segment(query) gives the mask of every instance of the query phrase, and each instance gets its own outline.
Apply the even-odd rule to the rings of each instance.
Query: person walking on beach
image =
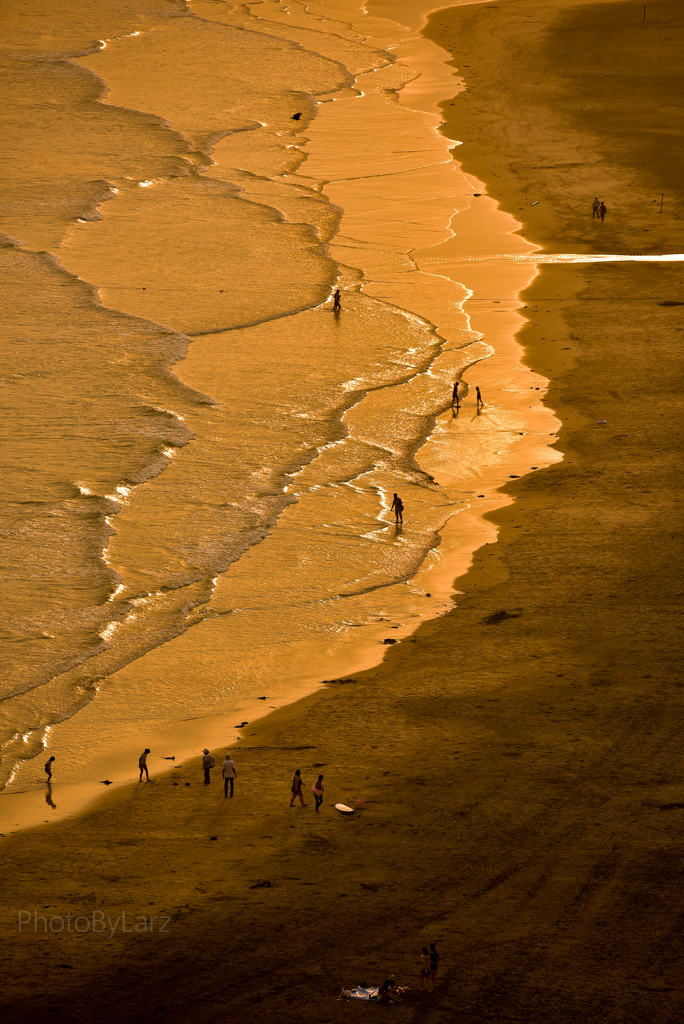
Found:
[[[592,204],[592,219],[598,218],[599,214],[600,201],[597,195],[594,200]]]
[[[324,791],[323,782],[323,775],[321,774],[313,785],[312,790],[315,800],[315,810],[317,814],[323,801],[323,795]]]
[[[203,751],[203,755],[202,765],[204,772],[204,785],[210,784],[210,770],[215,767],[215,759],[210,755],[209,750],[205,748]]]
[[[456,411],[460,408],[458,391],[460,382],[457,380],[454,384],[453,388],[451,408],[453,409],[455,405]]]
[[[308,805],[303,801],[303,782],[300,770],[296,770],[294,776],[291,788],[292,797],[290,807],[294,805],[295,800],[298,796],[303,807]]]
[[[420,985],[421,991],[424,991],[427,983],[429,992],[431,989],[430,953],[427,947],[422,947],[421,952],[421,983]]]
[[[479,387],[480,386],[476,386],[476,404],[479,411],[480,406],[484,407],[484,404]]]
[[[431,981],[433,992],[436,986],[436,983],[438,964],[441,958],[437,951],[434,943],[430,943],[429,948],[429,961]]]
[[[606,204],[602,201],[599,207],[598,212],[600,216],[601,222],[603,225],[605,215],[607,211]]]
[[[334,300],[333,311],[338,314],[341,310],[341,294],[339,289],[336,289],[334,296]]]
[[[393,501],[390,510],[395,512],[395,520],[396,524],[403,523],[403,510],[404,508],[403,503],[395,491],[393,495]]]
[[[147,782],[149,782],[149,774],[147,764],[147,757],[150,752],[149,748],[145,748],[145,749],[139,758],[139,769],[140,773],[139,777],[139,781],[142,781],[143,770],[145,773]]]
[[[51,756],[45,764],[44,769],[46,773],[47,777],[46,781],[49,787],[51,783],[52,777],[52,764],[55,760],[55,756]]]
[[[226,758],[223,763],[222,768],[222,774],[224,782],[224,798],[228,797],[228,788],[230,785],[230,796],[232,799],[234,792],[234,781],[237,776],[237,770],[234,762],[228,753],[226,753]]]

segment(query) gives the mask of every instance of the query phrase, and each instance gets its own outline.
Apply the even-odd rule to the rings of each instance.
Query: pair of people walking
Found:
[[[461,382],[457,380],[454,384],[452,394],[452,400],[451,407],[453,411],[454,407],[458,411],[460,408],[460,404],[459,387]],[[484,405],[479,386],[476,386],[476,403],[478,410]]]
[[[222,765],[222,776],[224,783],[224,798],[228,798],[228,790],[230,790],[230,797],[232,798],[234,794],[234,782],[237,775],[237,771],[235,763],[227,752]],[[204,785],[210,784],[210,773],[216,764],[215,760],[206,747],[203,752],[203,756],[202,765],[204,773]]]
[[[596,196],[592,204],[592,219],[599,218],[603,224],[607,208],[605,203]]]
[[[303,796],[303,789],[304,783],[299,769],[295,771],[291,787],[291,800],[290,807],[294,806],[295,801],[298,797],[302,806],[307,806]],[[323,783],[323,776],[321,773],[312,787],[312,791],[315,799],[315,808],[317,814],[323,801],[324,788]]]

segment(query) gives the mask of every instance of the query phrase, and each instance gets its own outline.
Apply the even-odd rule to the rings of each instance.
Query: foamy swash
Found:
[[[401,107],[396,96],[416,74],[384,48],[411,35],[395,23],[371,18],[356,0],[325,4],[142,3],[101,12],[93,2],[78,4],[68,33],[55,0],[42,0],[31,16],[11,24],[9,69],[17,135],[2,229],[9,237],[0,254],[10,295],[3,398],[12,450],[5,463],[5,589],[2,706],[3,779],[13,774],[12,789],[36,785],[39,773],[30,759],[48,743],[76,779],[96,749],[101,759],[179,721],[226,713],[267,692],[269,707],[284,702],[297,686],[334,674],[393,626],[403,629],[446,606],[411,581],[450,518],[467,504],[470,488],[422,470],[417,455],[449,401],[454,376],[492,352],[472,331],[460,305],[468,291],[449,279],[419,271],[409,252],[445,240],[453,208],[466,205],[472,190],[455,171],[433,115]],[[388,505],[398,489],[407,508],[406,527],[397,533]],[[329,296],[339,283],[343,312],[335,316]],[[455,453],[464,438],[440,438]],[[41,24],[41,38],[30,38],[33,18]]]

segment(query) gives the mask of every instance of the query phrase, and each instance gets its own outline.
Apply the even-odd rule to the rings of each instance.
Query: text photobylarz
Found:
[[[163,915],[127,915],[125,911],[113,917],[99,910],[95,910],[88,914],[77,915],[70,913],[48,917],[35,910],[19,910],[17,925],[18,931],[32,931],[39,934],[59,934],[67,932],[102,934],[109,939],[118,933],[136,934],[151,933],[170,934],[169,924],[173,918]]]

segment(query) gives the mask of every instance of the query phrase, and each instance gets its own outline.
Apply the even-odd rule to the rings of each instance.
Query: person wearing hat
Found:
[[[205,748],[203,752],[204,756],[203,755],[202,765],[204,772],[204,784],[207,785],[210,783],[210,771],[215,765],[215,759],[210,755],[209,750]]]

